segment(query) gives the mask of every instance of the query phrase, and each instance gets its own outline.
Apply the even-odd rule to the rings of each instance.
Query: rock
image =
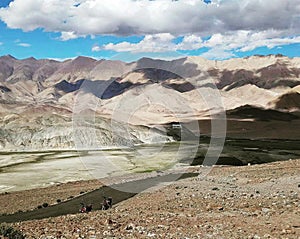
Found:
[[[155,237],[157,235],[154,233],[150,233],[150,232],[146,235],[149,237]]]
[[[107,224],[111,225],[112,223],[113,225],[113,221],[110,219],[108,219],[107,222]]]
[[[261,209],[263,213],[267,213],[271,211],[270,210],[269,208],[263,208]]]
[[[144,234],[146,232],[145,228],[141,226],[137,226],[135,229],[141,234]]]
[[[129,224],[125,227],[125,230],[133,230],[135,228],[134,224],[131,223]]]

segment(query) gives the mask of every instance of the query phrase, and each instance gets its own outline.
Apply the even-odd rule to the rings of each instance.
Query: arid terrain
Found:
[[[0,0],[0,239],[234,239],[300,239],[300,0],[110,0]]]
[[[241,120],[254,121],[260,120],[264,121],[275,120],[275,125],[259,124],[267,137],[276,138],[273,132],[286,127],[286,123],[299,124],[299,92],[300,58],[290,58],[280,55],[259,56],[221,61],[213,61],[198,57],[190,57],[169,61],[146,58],[130,63],[106,60],[97,60],[86,57],[79,57],[61,62],[46,59],[40,60],[33,58],[19,60],[9,55],[0,57],[0,150],[18,151],[23,150],[71,149],[109,146],[156,142],[169,140],[162,131],[152,129],[174,122],[186,122],[198,120],[206,120],[219,114],[219,118],[223,119],[226,113],[229,120],[229,126],[239,123],[241,129],[249,126],[240,124]],[[289,132],[281,131],[279,135],[286,134],[280,138],[289,138]],[[233,137],[238,135],[233,132]]]
[[[20,230],[29,238],[145,238],[296,238],[300,238],[300,200],[299,196],[300,190],[300,160],[291,160],[287,161],[258,165],[239,167],[214,167],[206,177],[196,177],[180,180],[164,187],[157,187],[137,195],[114,206],[109,211],[93,211],[87,214],[80,214],[68,215],[52,218],[14,223],[14,227]],[[32,209],[34,205],[41,204],[46,200],[50,203],[54,203],[57,198],[65,199],[72,195],[76,196],[83,190],[91,190],[101,186],[98,181],[73,183],[41,189],[6,194],[0,196],[2,204],[1,213],[22,210]],[[203,168],[196,167],[192,170],[201,172]]]
[[[2,184],[0,222],[8,222],[31,239],[121,238],[300,238],[300,208],[299,193],[300,188],[299,131],[300,119],[299,92],[300,58],[289,58],[281,55],[253,56],[246,58],[221,61],[211,61],[198,57],[188,57],[171,61],[155,60],[146,57],[131,63],[79,57],[61,62],[31,58],[20,60],[8,55],[0,57],[0,165]],[[165,157],[174,160],[169,154],[178,152],[175,141],[186,142],[197,142],[197,149],[191,157],[190,148],[184,148],[177,163],[200,175],[179,180],[162,187],[157,186],[141,193],[135,194],[114,191],[114,199],[119,202],[107,211],[94,210],[87,214],[78,214],[81,198],[93,200],[95,210],[100,208],[102,192],[111,192],[104,182],[95,180],[86,181],[71,172],[74,167],[77,150],[87,156],[91,167],[81,168],[77,172],[91,173],[96,166],[94,159],[101,159],[98,154],[88,151],[106,148],[109,152],[109,158],[119,166],[147,165],[138,170],[139,176],[149,181],[169,177],[164,170],[153,166],[153,162],[161,161]],[[213,139],[219,139],[221,151],[217,167],[201,166],[210,145],[214,152],[219,147],[208,143]],[[110,182],[119,183],[125,181],[139,187],[139,181],[128,182],[128,178],[108,178]],[[49,181],[44,173],[46,169],[56,172]],[[22,185],[14,185],[13,180],[6,179],[22,180]],[[158,157],[152,161],[144,155]],[[37,188],[31,190],[12,192],[21,189]],[[128,151],[116,150],[126,146]],[[54,185],[46,188],[39,185]],[[37,180],[44,177],[47,182]]]

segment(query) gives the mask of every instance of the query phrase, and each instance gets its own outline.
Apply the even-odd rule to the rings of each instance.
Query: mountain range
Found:
[[[8,55],[0,57],[0,132],[1,136],[0,145],[2,149],[19,147],[28,148],[63,148],[74,147],[74,121],[76,127],[84,121],[87,125],[81,126],[86,129],[89,125],[94,124],[93,128],[102,133],[98,144],[105,145],[116,144],[127,141],[128,137],[124,137],[124,132],[129,128],[130,141],[135,143],[152,141],[158,137],[163,140],[169,139],[156,130],[148,130],[154,126],[165,125],[174,122],[186,122],[196,120],[206,120],[225,111],[228,119],[251,120],[275,120],[292,121],[298,119],[300,108],[300,58],[289,58],[281,55],[253,56],[247,58],[218,61],[207,60],[200,57],[190,57],[169,61],[146,58],[130,63],[107,60],[97,60],[82,56],[61,62],[48,59],[38,60],[34,58],[29,58],[20,60]],[[110,124],[111,120],[124,125],[124,130],[108,133],[115,127]]]

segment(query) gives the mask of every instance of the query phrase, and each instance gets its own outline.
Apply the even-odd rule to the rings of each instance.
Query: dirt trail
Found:
[[[39,209],[37,209],[25,212],[19,212],[14,214],[8,215],[4,215],[0,216],[0,223],[3,222],[9,223],[29,220],[46,218],[55,217],[68,214],[74,214],[79,213],[80,203],[89,204],[93,204],[93,209],[97,210],[101,209],[101,205],[104,196],[109,196],[113,198],[113,203],[116,204],[129,198],[137,194],[136,192],[141,192],[161,183],[175,181],[175,180],[193,176],[196,176],[197,174],[188,173],[183,175],[179,174],[170,174],[133,181],[117,184],[110,187],[104,186],[98,189],[61,203],[51,206]]]

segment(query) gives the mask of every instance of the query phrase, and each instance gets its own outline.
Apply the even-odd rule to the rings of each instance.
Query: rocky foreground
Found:
[[[88,214],[66,215],[61,217],[15,223],[14,227],[20,230],[29,238],[176,238],[300,238],[300,160],[290,160],[290,161],[259,165],[240,167],[214,167],[207,177],[201,178],[191,178],[178,181],[168,186],[154,189],[140,194],[115,206],[110,211],[94,211]],[[23,202],[30,202],[33,198],[45,200],[42,195],[47,195],[48,200],[59,197],[63,198],[72,193],[79,193],[80,185],[90,190],[100,185],[98,181],[63,185],[64,190],[55,190],[57,186],[46,189],[26,191],[23,198],[15,197],[20,193],[12,193],[5,195],[1,195],[1,203],[4,198],[11,208],[18,209]],[[30,209],[30,203],[24,203],[23,209]]]

